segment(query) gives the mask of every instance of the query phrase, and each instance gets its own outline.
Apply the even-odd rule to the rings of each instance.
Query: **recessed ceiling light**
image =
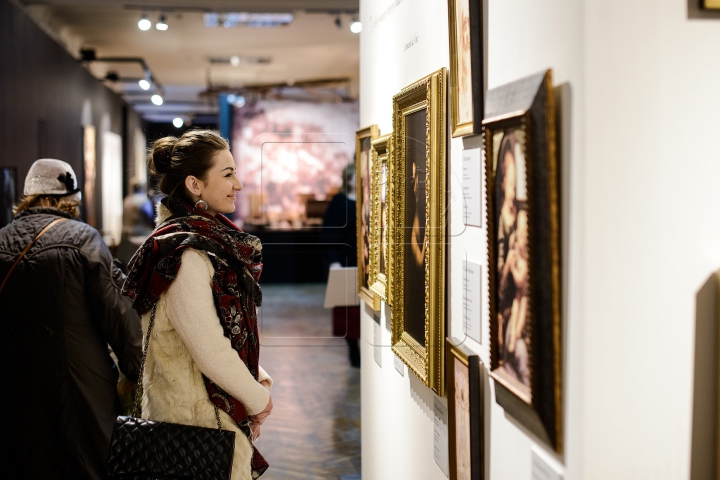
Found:
[[[353,21],[351,25],[350,24],[350,29],[352,33],[360,33],[362,30],[362,26],[361,22],[357,21]]]
[[[144,14],[138,22],[138,28],[143,31],[147,31],[151,28],[152,24],[149,19],[148,19]]]
[[[144,90],[149,90],[150,86],[151,86],[149,81],[145,79],[141,79],[138,83],[141,89],[142,88]]]
[[[159,20],[156,24],[156,29],[161,31],[165,31],[168,30],[168,25],[166,22],[166,18],[164,14],[161,14]]]
[[[151,97],[151,99],[152,103],[159,106],[163,104],[164,101],[161,95],[157,94],[156,94]]]
[[[239,66],[241,62],[240,56],[234,55],[230,57],[230,64],[235,67]]]

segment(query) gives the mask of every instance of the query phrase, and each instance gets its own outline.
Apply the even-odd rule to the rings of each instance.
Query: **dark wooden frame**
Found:
[[[449,39],[450,53],[450,79],[449,109],[451,113],[451,128],[453,137],[457,137],[480,133],[484,114],[485,90],[484,80],[483,7],[481,0],[448,0]],[[458,24],[455,14],[455,5],[456,1],[468,1],[470,24],[471,59],[473,118],[472,122],[462,123],[458,120],[459,91],[457,72],[458,53],[455,34]]]
[[[481,361],[479,355],[463,344],[461,340],[447,337],[446,342],[446,375],[447,387],[449,442],[449,480],[457,480],[457,453],[455,447],[456,443],[455,406],[454,397],[455,393],[454,362],[455,357],[468,366],[469,378],[470,436],[471,470],[471,480],[483,480],[485,467],[484,454],[485,450],[484,439],[484,407],[483,402],[484,396],[481,375]]]
[[[559,177],[556,152],[554,96],[551,71],[549,70],[488,91],[487,116],[483,123],[486,153],[486,210],[488,226],[488,256],[490,323],[491,338],[490,347],[491,358],[490,375],[495,381],[497,402],[511,415],[542,441],[550,445],[560,454],[563,450],[561,302],[560,295],[560,274]],[[499,355],[496,295],[497,287],[496,238],[498,226],[494,217],[494,203],[493,138],[495,133],[511,127],[519,127],[525,134],[525,166],[527,174],[527,201],[529,260],[529,352],[530,396],[518,389],[500,369]]]

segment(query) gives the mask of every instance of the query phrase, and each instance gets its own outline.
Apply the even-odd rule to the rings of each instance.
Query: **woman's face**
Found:
[[[235,211],[235,201],[236,193],[242,190],[243,186],[235,174],[236,173],[234,160],[229,150],[223,150],[216,153],[213,165],[208,172],[205,181],[197,179],[200,188],[199,197],[208,203],[208,213],[215,216],[219,213],[230,213]]]
[[[505,177],[503,180],[503,188],[505,195],[505,202],[515,202],[516,186],[515,188],[516,183],[515,160],[514,155],[509,151],[505,153],[504,161],[505,171]]]

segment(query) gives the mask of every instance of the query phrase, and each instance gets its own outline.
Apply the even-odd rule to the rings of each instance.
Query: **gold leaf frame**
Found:
[[[392,134],[386,134],[372,141],[371,151],[372,163],[371,220],[372,227],[370,233],[371,244],[370,261],[370,291],[387,304],[391,306],[391,297],[389,288],[391,275],[391,251],[389,237],[393,225],[392,210],[393,187],[391,167],[392,163],[388,160],[392,154]],[[381,224],[382,204],[382,191],[383,185],[382,168],[385,164],[385,199],[387,216],[386,227],[385,274],[380,271],[380,249],[382,242],[382,228]]]
[[[442,68],[407,87],[393,97],[393,154],[390,159],[394,197],[393,201],[392,260],[392,326],[391,330],[392,350],[422,382],[440,396],[444,396],[445,332],[445,302],[446,202],[447,189],[446,182],[446,69]],[[426,109],[426,209],[425,240],[428,246],[425,264],[424,346],[420,345],[406,330],[404,287],[405,280],[404,261],[405,230],[404,226],[405,206],[406,117],[411,114]]]
[[[449,74],[450,80],[449,91],[452,137],[458,137],[480,133],[482,127],[485,93],[484,81],[483,26],[483,9],[481,0],[448,0],[448,10],[450,69]],[[469,20],[471,85],[472,109],[472,120],[461,123],[459,117],[459,104],[460,98],[458,72],[457,66],[459,61],[457,39],[456,35],[459,23],[456,17],[456,5],[457,1],[467,1],[468,5]]]
[[[356,196],[357,248],[358,292],[359,297],[369,306],[377,312],[380,308],[380,300],[369,288],[371,284],[372,246],[372,204],[370,214],[370,225],[367,226],[369,234],[369,264],[368,285],[364,285],[363,242],[363,218],[362,214],[363,202],[362,192],[363,187],[362,178],[362,148],[364,142],[369,142],[368,161],[371,162],[370,171],[372,175],[372,155],[371,142],[379,137],[379,129],[377,124],[356,131],[356,142],[355,140],[356,154],[355,162],[356,168]],[[371,181],[371,193],[372,191],[372,179]],[[372,201],[372,193],[369,200]]]
[[[559,176],[556,149],[555,109],[551,69],[488,91],[487,116],[483,123],[486,157],[486,218],[488,231],[487,244],[489,289],[490,339],[490,375],[495,381],[496,400],[508,414],[520,422],[540,440],[550,445],[560,454],[563,450],[562,362],[560,275]],[[509,128],[516,128],[523,132],[525,139],[524,150],[526,175],[529,257],[528,261],[529,317],[527,326],[530,393],[525,392],[501,369],[498,322],[496,254],[495,183],[494,167],[495,147],[495,135]]]

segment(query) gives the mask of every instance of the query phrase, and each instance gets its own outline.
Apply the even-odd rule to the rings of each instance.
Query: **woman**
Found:
[[[236,195],[243,187],[235,175],[235,164],[226,141],[213,131],[193,130],[178,138],[166,137],[155,142],[148,156],[149,172],[160,176],[159,190],[167,196],[158,207],[157,228],[131,260],[123,292],[134,299],[134,306],[142,316],[145,333],[154,312],[154,324],[148,347],[143,383],[144,390],[142,417],[154,420],[215,428],[217,411],[223,428],[236,432],[232,480],[258,478],[269,466],[251,442],[260,435],[260,425],[273,409],[269,390],[273,381],[259,365],[259,344],[256,313],[261,301],[261,291],[257,282],[261,271],[261,245],[258,239],[242,231],[220,213],[234,212]]]

